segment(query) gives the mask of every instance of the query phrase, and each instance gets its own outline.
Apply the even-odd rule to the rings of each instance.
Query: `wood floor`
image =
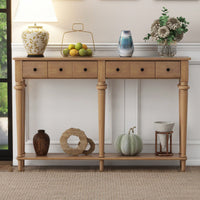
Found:
[[[13,170],[12,161],[0,161],[0,172],[12,172]]]

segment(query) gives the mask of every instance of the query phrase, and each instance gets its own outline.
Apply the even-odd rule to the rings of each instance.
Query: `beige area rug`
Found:
[[[25,172],[17,172],[16,168],[13,168],[12,172],[0,172],[0,200],[70,200],[180,200],[200,200],[200,167],[188,167],[185,173],[178,172],[177,168],[163,168],[165,167],[155,168],[106,168],[104,172],[98,172],[98,168],[63,168],[57,167],[46,168],[26,167]]]

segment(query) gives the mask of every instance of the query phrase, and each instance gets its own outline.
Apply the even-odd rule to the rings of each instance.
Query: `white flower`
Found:
[[[160,27],[160,23],[158,18],[157,20],[155,20],[151,26],[151,37],[156,40],[159,39],[158,34],[158,30]]]
[[[151,32],[151,37],[156,40],[159,39],[158,32]]]
[[[155,33],[157,32],[160,27],[160,23],[158,18],[157,20],[155,20],[151,26],[151,31]]]
[[[158,36],[161,38],[166,38],[170,33],[170,32],[167,26],[163,26],[159,28],[158,31]]]
[[[178,42],[182,40],[183,38],[183,32],[182,34],[178,34],[175,39],[176,42]]]
[[[180,21],[176,18],[169,18],[167,22],[167,25],[169,29],[176,30],[176,29],[181,27],[181,25]]]

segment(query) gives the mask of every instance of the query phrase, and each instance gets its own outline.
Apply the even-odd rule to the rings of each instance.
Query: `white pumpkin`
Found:
[[[114,145],[118,153],[122,153],[120,154],[125,155],[131,156],[136,155],[142,151],[143,147],[142,139],[137,135],[135,134],[134,133],[134,128],[137,128],[135,127],[131,128],[130,127],[128,134],[123,134],[117,137],[115,141]],[[133,134],[131,134],[131,130],[132,132]]]

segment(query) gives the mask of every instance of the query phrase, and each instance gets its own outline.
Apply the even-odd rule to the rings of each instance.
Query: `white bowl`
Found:
[[[155,123],[154,121],[154,126],[156,131],[163,132],[168,132],[173,131],[175,124],[174,122],[160,121],[156,121]]]

